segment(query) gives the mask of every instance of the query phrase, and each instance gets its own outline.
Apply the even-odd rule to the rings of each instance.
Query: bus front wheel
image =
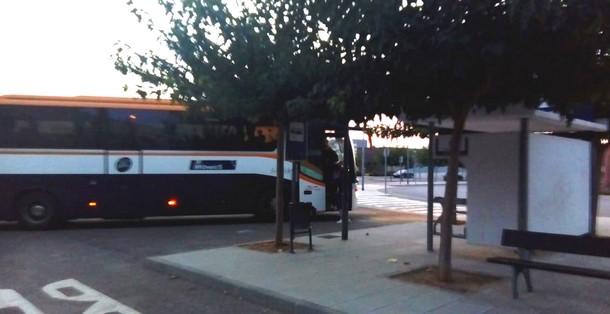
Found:
[[[18,222],[23,227],[32,230],[42,230],[55,227],[59,220],[59,215],[57,207],[57,203],[53,196],[44,192],[28,192],[19,198],[18,205]]]

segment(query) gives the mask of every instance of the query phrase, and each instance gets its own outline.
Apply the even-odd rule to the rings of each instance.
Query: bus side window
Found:
[[[44,143],[37,133],[36,121],[37,115],[28,108],[16,107],[9,107],[3,107],[2,115],[5,126],[7,132],[7,141],[2,142],[2,147],[25,148],[36,148]]]
[[[16,122],[14,132],[15,137],[19,139],[18,148],[35,148],[41,145],[35,126],[34,122],[28,119],[19,119],[14,122]]]
[[[0,147],[5,148],[9,148],[16,147],[17,141],[14,133],[15,131],[15,118],[11,114],[6,112],[4,110],[0,115]]]
[[[200,125],[187,123],[180,123],[176,125],[174,134],[172,137],[172,146],[174,149],[193,150],[204,150],[205,145],[203,144],[204,138],[203,131]]]
[[[253,131],[254,133],[251,137],[249,146],[252,150],[257,151],[271,151],[275,150],[277,143],[278,130],[277,127],[271,126],[256,126]]]
[[[104,120],[103,129],[103,134],[105,142],[105,148],[109,149],[118,150],[122,149],[127,150],[132,150],[137,147],[135,132],[134,120],[138,117],[133,114],[133,110],[127,109],[101,109],[100,112],[101,113],[100,117]]]
[[[167,111],[147,110],[134,110],[130,116],[135,126],[136,136],[138,143],[140,149],[149,149],[166,150],[171,148],[170,141],[175,128],[176,121],[172,115],[172,112]]]
[[[76,139],[76,127],[74,121],[66,120],[54,120],[50,119],[48,120],[42,120],[38,121],[37,130],[38,133],[42,142],[40,145],[46,145],[51,148],[74,148]]]
[[[76,147],[87,149],[101,149],[104,147],[100,133],[100,128],[101,128],[98,117],[98,110],[89,108],[80,108],[75,118],[77,125]]]
[[[63,107],[43,107],[7,106],[2,108],[2,123],[3,135],[7,138],[0,141],[0,145],[4,147],[25,148],[36,148],[77,149],[99,149],[104,148],[102,140],[109,137],[101,133],[102,125],[106,122],[104,118],[98,114],[99,109]]]

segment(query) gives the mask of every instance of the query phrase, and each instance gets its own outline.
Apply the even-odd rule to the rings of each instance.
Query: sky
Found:
[[[156,35],[140,24],[131,12],[126,0],[35,0],[19,1],[5,0],[0,2],[0,66],[0,95],[7,95],[92,96],[137,97],[135,86],[141,81],[135,76],[126,76],[115,70],[112,56],[116,51],[116,43],[120,41],[128,44],[140,51],[157,47]],[[373,143],[375,147],[392,146],[417,148],[428,144],[424,141],[396,139],[392,140],[374,139]],[[146,10],[153,11],[159,7],[156,1],[139,0],[136,4],[147,5]],[[125,92],[124,85],[130,86]]]
[[[0,41],[2,45],[0,52],[0,95],[15,94],[66,96],[88,95],[93,96],[114,96],[131,97],[135,95],[135,89],[125,93],[122,88],[126,84],[134,84],[138,82],[137,78],[124,76],[114,69],[112,55],[116,50],[115,44],[120,40],[137,46],[151,46],[155,44],[155,35],[148,31],[145,26],[138,23],[124,0],[30,0],[26,1],[0,1]]]

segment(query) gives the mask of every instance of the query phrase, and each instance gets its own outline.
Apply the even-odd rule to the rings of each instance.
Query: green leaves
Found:
[[[191,1],[160,0],[160,5],[164,7],[170,22],[169,29],[157,29],[163,42],[174,56],[164,57],[153,52],[143,53],[134,52],[127,46],[118,47],[116,57],[116,68],[123,73],[136,73],[155,90],[162,86],[173,98],[194,106],[212,107],[217,115],[224,117],[256,117],[269,112],[283,116],[307,113],[308,95],[319,80],[316,48],[319,44],[317,24],[306,14],[307,1],[284,1],[280,7],[272,1],[257,0],[253,2],[257,10],[255,15],[248,6],[230,12],[221,0]],[[134,8],[140,21],[144,13]]]
[[[565,113],[578,103],[602,100],[598,91],[608,90],[608,76],[610,3],[600,0],[585,3],[574,0],[550,1],[546,0],[502,1],[451,0],[403,1],[338,1],[328,1],[341,9],[328,14],[329,50],[342,53],[341,82],[358,103],[360,111],[394,114],[402,109],[409,121],[427,117],[451,115],[458,107],[462,111],[472,107],[497,108],[521,102],[534,107],[546,100]]]
[[[452,115],[455,110],[474,107],[497,108],[520,102],[536,107],[544,99],[567,114],[575,104],[592,101],[608,105],[610,54],[610,4],[604,0],[593,0],[585,3],[575,0],[509,0],[505,1],[449,0],[408,1],[404,0],[289,0],[283,1],[253,0],[251,6],[231,11],[221,0],[189,1],[159,0],[169,20],[169,28],[158,27],[141,9],[133,8],[136,17],[156,29],[171,55],[154,52],[134,52],[126,45],[117,46],[115,66],[122,73],[137,73],[155,91],[162,90],[191,105],[212,107],[221,116],[257,116],[267,111],[283,116],[331,116],[360,121],[379,113],[397,115],[402,112],[408,120]]]

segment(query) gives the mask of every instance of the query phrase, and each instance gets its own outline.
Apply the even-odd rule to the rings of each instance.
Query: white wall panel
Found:
[[[498,133],[496,134],[485,134],[469,135],[469,148],[468,155],[463,160],[468,172],[467,182],[468,186],[467,205],[468,210],[467,235],[468,242],[476,244],[500,244],[502,228],[517,228],[518,180],[518,133]]]
[[[577,235],[588,233],[590,214],[591,163],[590,152],[590,143],[584,141],[538,134],[532,134],[529,138],[529,193],[528,197],[529,203],[528,229],[534,231]]]
[[[566,234],[580,234],[587,233],[590,216],[590,144],[584,141],[539,134],[529,134],[528,169],[528,213],[527,220],[528,230]],[[468,171],[468,214],[467,241],[470,243],[496,246],[500,245],[502,228],[516,229],[518,220],[519,188],[519,133],[488,133],[469,135],[469,155],[461,157]]]

